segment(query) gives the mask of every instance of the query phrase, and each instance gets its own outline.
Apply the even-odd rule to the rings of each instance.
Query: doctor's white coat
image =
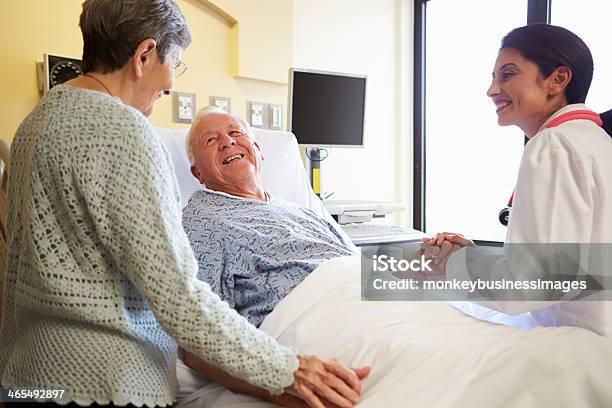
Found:
[[[535,243],[604,243],[612,245],[612,138],[594,122],[580,119],[565,122],[557,126],[545,129],[546,123],[567,112],[588,109],[582,104],[572,104],[564,107],[551,116],[536,135],[527,143],[521,161],[508,229],[506,242],[512,244]],[[603,301],[541,302],[512,302],[484,302],[480,304],[511,315],[530,312],[537,324],[548,326],[564,325],[581,326],[612,338],[612,302]],[[464,249],[451,256],[446,267],[448,278],[469,279],[466,266]],[[516,275],[510,277],[507,262],[501,259],[489,271],[490,277],[516,279]],[[488,314],[473,306],[462,305],[461,309],[477,317]],[[602,265],[607,271],[609,277],[612,265]]]

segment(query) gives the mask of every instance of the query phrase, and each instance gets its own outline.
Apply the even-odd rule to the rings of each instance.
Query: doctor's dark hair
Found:
[[[502,40],[500,49],[509,48],[516,50],[524,57],[537,65],[541,74],[546,78],[556,69],[561,66],[566,66],[572,70],[572,78],[565,91],[565,95],[569,104],[578,103],[584,103],[592,80],[593,72],[593,61],[591,53],[588,47],[577,35],[562,27],[539,23],[535,23],[514,29],[505,36]]]
[[[134,54],[139,43],[147,39],[152,39],[156,41],[156,51],[163,63],[170,48],[177,46],[183,49],[187,48],[191,41],[191,35],[184,17],[179,9],[172,0],[86,0],[82,5],[82,11],[79,23],[84,41],[81,68],[83,72],[98,71],[104,73],[112,72],[123,67]]]
[[[612,109],[600,114],[600,118],[602,119],[602,127],[612,138]]]

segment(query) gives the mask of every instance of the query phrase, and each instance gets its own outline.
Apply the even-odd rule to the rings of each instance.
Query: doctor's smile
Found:
[[[496,106],[496,112],[498,112],[498,113],[503,109],[510,105],[512,103],[511,101],[503,100],[494,100],[494,102]]]

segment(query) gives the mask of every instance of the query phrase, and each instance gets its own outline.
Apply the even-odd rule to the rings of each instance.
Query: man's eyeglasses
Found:
[[[184,74],[187,69],[187,65],[183,62],[175,57],[169,55],[165,58],[170,58],[174,60],[175,61],[174,70],[174,77],[177,78]]]

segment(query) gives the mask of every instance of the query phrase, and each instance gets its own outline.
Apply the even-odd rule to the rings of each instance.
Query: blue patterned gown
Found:
[[[354,248],[345,236],[338,231],[338,227],[317,216],[313,211],[283,200],[273,198],[267,202],[237,197],[227,194],[204,189],[194,193],[183,211],[183,226],[187,234],[199,265],[198,278],[208,283],[214,291],[254,325],[259,326],[268,313],[321,263],[327,259],[354,254]]]

